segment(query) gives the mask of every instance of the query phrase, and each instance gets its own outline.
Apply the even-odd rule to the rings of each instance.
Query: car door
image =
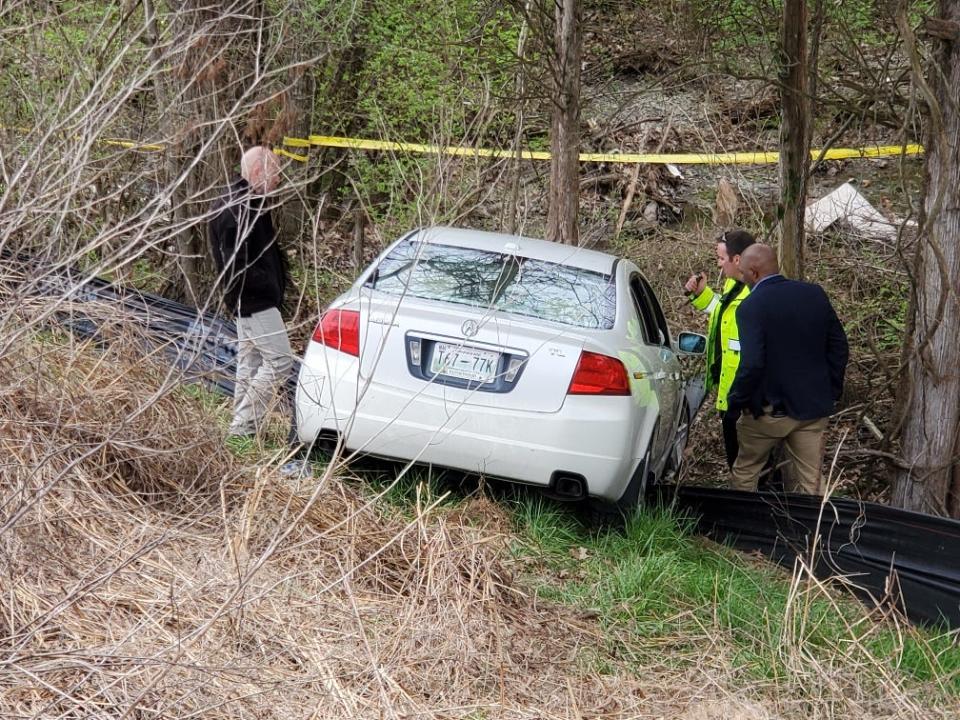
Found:
[[[646,279],[641,275],[640,280],[645,292],[648,303],[652,310],[660,335],[659,357],[664,366],[667,381],[664,386],[664,390],[669,396],[669,402],[664,402],[671,410],[669,425],[668,444],[672,443],[679,420],[684,397],[682,371],[680,360],[676,353],[665,315],[656,295]]]
[[[658,469],[672,443],[676,430],[680,399],[680,364],[672,348],[672,343],[664,314],[648,282],[639,272],[631,272],[629,280],[630,294],[646,347],[646,357],[650,359],[646,377],[656,397],[659,411],[659,420],[653,442],[654,446],[652,456]]]

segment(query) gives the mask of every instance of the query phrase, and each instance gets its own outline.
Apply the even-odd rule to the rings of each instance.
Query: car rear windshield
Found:
[[[611,329],[615,319],[615,289],[610,275],[554,263],[508,254],[407,240],[400,243],[382,261],[368,284],[385,293],[487,308],[583,328]]]

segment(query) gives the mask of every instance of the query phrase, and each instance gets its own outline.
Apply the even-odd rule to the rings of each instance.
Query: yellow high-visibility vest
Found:
[[[740,357],[740,342],[735,310],[750,291],[746,285],[723,307],[723,298],[735,288],[736,281],[728,278],[724,285],[722,294],[714,292],[711,288],[707,287],[696,297],[691,300],[694,307],[709,314],[706,356],[706,391],[716,389],[717,393],[716,408],[723,411],[728,409],[727,397],[738,369]],[[721,351],[719,378],[714,378],[711,370],[717,350]]]

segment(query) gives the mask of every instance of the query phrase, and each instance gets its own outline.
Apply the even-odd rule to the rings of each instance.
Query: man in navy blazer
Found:
[[[740,329],[741,356],[737,374],[729,394],[729,411],[743,411],[738,426],[740,452],[731,472],[731,484],[735,489],[756,490],[759,475],[771,451],[780,441],[784,441],[788,463],[784,477],[786,490],[822,494],[821,467],[827,421],[841,395],[849,351],[845,332],[825,292],[819,285],[787,279],[780,274],[775,251],[767,245],[754,244],[741,255],[740,272],[752,291],[737,309],[737,322]]]

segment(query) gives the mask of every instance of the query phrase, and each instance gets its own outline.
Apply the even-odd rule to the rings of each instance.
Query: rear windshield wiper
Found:
[[[500,258],[504,261],[504,265],[497,279],[491,301],[491,306],[495,307],[508,287],[512,284],[514,280],[518,275],[525,259],[514,255],[501,254]]]

